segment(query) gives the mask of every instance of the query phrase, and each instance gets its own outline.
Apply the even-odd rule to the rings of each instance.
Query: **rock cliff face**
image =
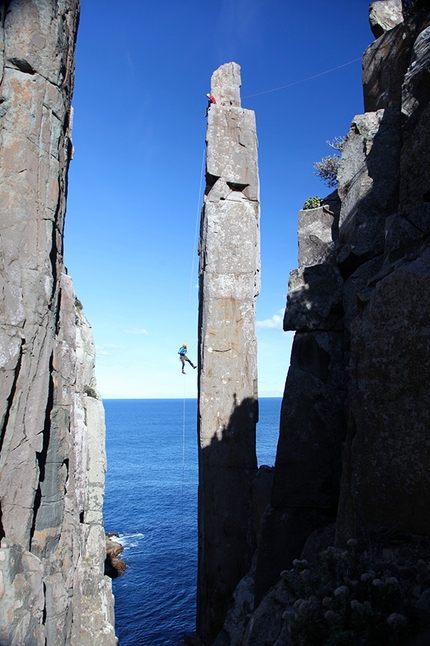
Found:
[[[201,223],[200,246],[200,293],[199,346],[200,350],[198,422],[199,434],[199,556],[197,630],[205,642],[211,644],[221,628],[231,595],[242,576],[248,571],[255,548],[255,538],[252,520],[251,487],[256,468],[255,431],[258,413],[257,404],[257,350],[255,324],[255,300],[259,290],[260,251],[259,246],[259,188],[257,162],[257,144],[254,112],[240,107],[240,67],[234,63],[228,63],[215,70],[211,80],[211,92],[218,102],[211,106],[208,115],[207,138],[206,191]]]
[[[338,595],[347,595],[346,614],[354,608],[371,608],[352,596],[366,578],[354,582],[343,578],[337,591],[330,590],[326,603],[338,608],[339,615],[327,608],[312,587],[308,561],[296,562],[303,550],[310,564],[320,550],[335,545],[324,556],[326,562],[359,558],[353,553],[358,541],[373,545],[382,561],[380,579],[367,563],[374,586],[386,586],[390,571],[397,574],[390,578],[413,598],[426,631],[429,625],[428,563],[430,487],[430,398],[428,388],[430,376],[430,154],[430,10],[422,2],[413,3],[406,20],[402,20],[400,1],[372,2],[370,16],[374,33],[379,36],[363,56],[364,113],[354,117],[343,148],[338,177],[338,190],[324,201],[322,207],[299,213],[299,268],[291,273],[284,329],[296,331],[290,367],[285,388],[271,502],[265,513],[255,575],[255,604],[259,606],[253,615],[248,597],[253,585],[252,577],[242,581],[218,646],[274,644],[323,643],[342,629],[341,623],[329,624],[332,618],[347,621],[333,599]],[[408,644],[399,622],[388,640],[397,644]],[[388,632],[402,614],[395,613],[381,620]],[[319,615],[318,642],[309,637],[313,619]],[[413,582],[413,590],[400,580],[404,570]],[[396,563],[399,548],[406,551]],[[412,557],[405,555],[413,543]]]
[[[0,231],[0,421],[0,644],[59,645],[116,644],[113,627],[113,603],[109,580],[104,577],[105,543],[102,520],[102,507],[105,463],[103,407],[95,389],[94,352],[90,328],[80,309],[76,309],[73,287],[63,264],[63,234],[68,166],[71,154],[71,101],[74,73],[74,51],[79,13],[79,0],[40,2],[36,0],[13,0],[0,4],[0,200],[2,219]]]
[[[430,408],[425,385],[430,374],[430,360],[426,320],[429,314],[426,295],[430,285],[428,254],[430,165],[428,157],[429,65],[429,10],[421,10],[406,23],[397,19],[384,31],[384,19],[378,24],[382,34],[365,52],[363,75],[366,114],[355,116],[343,147],[338,178],[338,205],[333,194],[320,208],[299,213],[300,267],[291,274],[284,328],[297,330],[283,403],[280,436],[270,510],[266,514],[265,548],[261,552],[257,575],[257,595],[265,592],[299,553],[311,530],[335,520],[339,542],[365,532],[391,526],[402,532],[429,534],[428,517],[423,511],[429,503],[427,446]],[[373,24],[378,11],[384,17],[397,3],[376,1],[371,8]],[[283,543],[283,555],[273,548],[273,540]]]

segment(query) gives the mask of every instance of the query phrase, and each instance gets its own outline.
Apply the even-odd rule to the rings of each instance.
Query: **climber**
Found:
[[[185,361],[187,361],[191,365],[193,369],[197,369],[197,366],[193,364],[187,356],[186,354],[187,350],[187,345],[188,344],[184,343],[179,350],[178,353],[180,355],[180,359],[182,363],[182,374],[186,374],[184,369],[185,365]]]
[[[206,109],[206,112],[205,117],[209,116],[208,115],[209,110],[212,104],[216,104],[216,100],[214,96],[212,94],[208,93],[206,95],[208,99],[208,105]]]

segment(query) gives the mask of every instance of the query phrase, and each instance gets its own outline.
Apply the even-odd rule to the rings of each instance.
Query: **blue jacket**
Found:
[[[184,356],[186,353],[187,349],[183,346],[182,345],[178,352],[181,356]]]

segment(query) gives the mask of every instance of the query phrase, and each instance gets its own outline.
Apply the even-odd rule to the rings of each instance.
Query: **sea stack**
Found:
[[[204,643],[210,646],[221,629],[232,594],[238,582],[249,571],[255,547],[255,539],[251,516],[251,484],[257,468],[255,444],[255,434],[258,415],[257,382],[257,347],[255,323],[255,304],[260,285],[259,188],[255,115],[253,111],[241,108],[240,99],[240,66],[235,63],[226,63],[216,70],[211,78],[211,93],[216,101],[208,109],[206,175],[206,188],[201,223],[199,251],[200,258],[199,279],[199,386],[198,409],[199,459],[199,543],[197,609],[197,631]]]
[[[113,625],[113,601],[110,579],[104,576],[105,542],[102,513],[105,463],[103,405],[96,389],[92,334],[63,263],[63,235],[67,188],[67,172],[72,153],[71,133],[75,43],[79,14],[79,0],[52,0],[48,2],[14,0],[0,4],[0,110],[1,126],[0,149],[0,287],[0,542],[0,644],[43,646],[112,646],[117,643]]]

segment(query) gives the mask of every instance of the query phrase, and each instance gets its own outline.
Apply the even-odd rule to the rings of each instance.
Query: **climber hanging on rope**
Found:
[[[216,104],[216,100],[214,96],[212,94],[208,93],[206,95],[208,99],[208,105],[206,109],[206,112],[205,117],[209,116],[208,115],[209,110],[212,104]]]
[[[191,365],[193,369],[197,369],[197,366],[193,364],[187,356],[186,354],[187,350],[187,345],[188,344],[184,343],[179,350],[178,353],[180,355],[180,359],[182,364],[182,374],[186,374],[184,369],[185,365],[185,362],[187,362]]]

